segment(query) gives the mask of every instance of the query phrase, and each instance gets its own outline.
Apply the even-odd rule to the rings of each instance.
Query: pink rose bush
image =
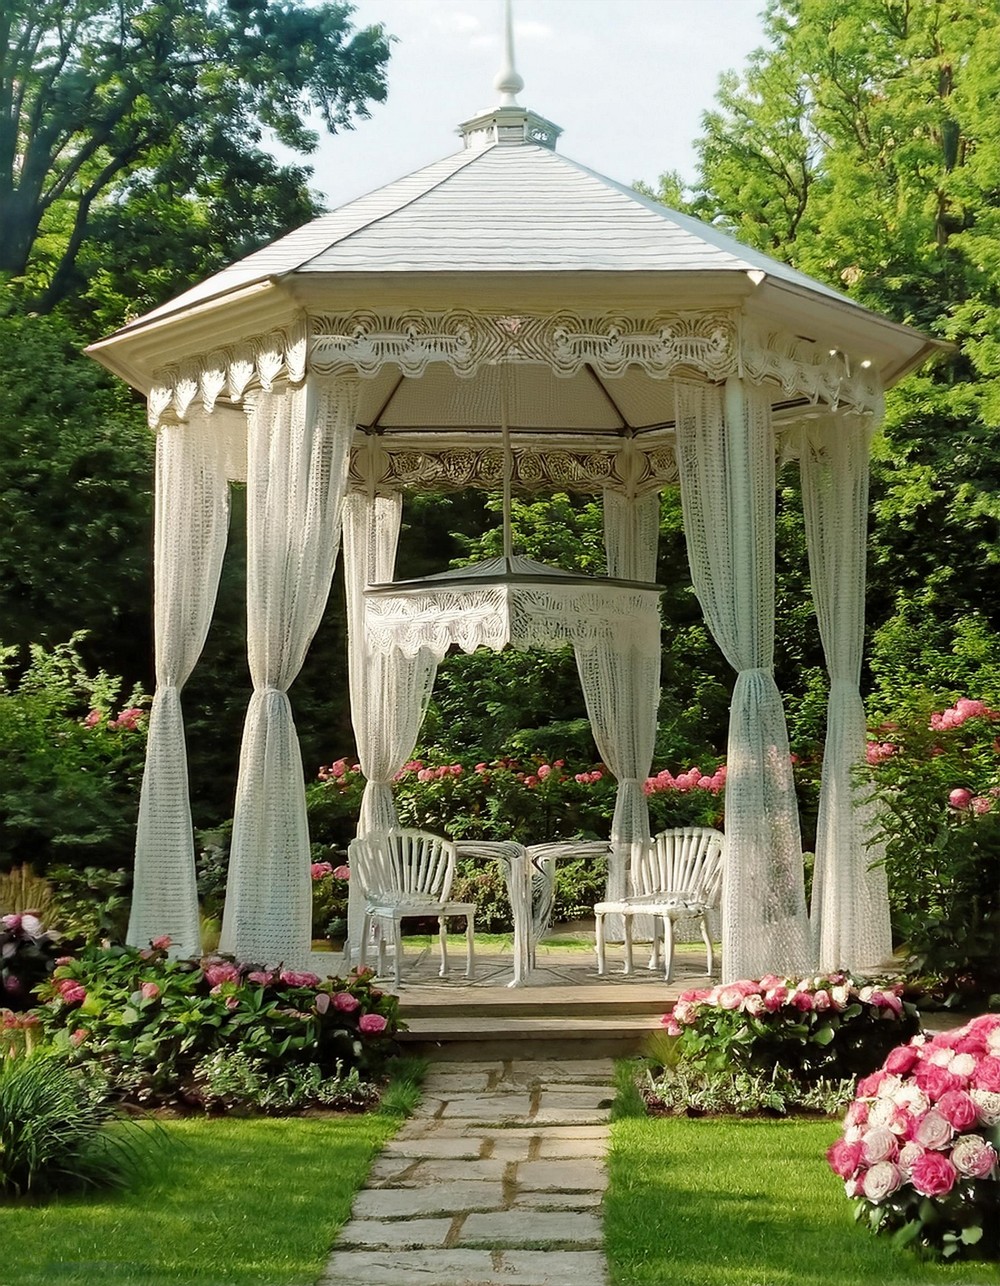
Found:
[[[215,1085],[227,1069],[251,1065],[258,1084],[277,1081],[295,1071],[306,1085],[356,1072],[362,1079],[374,1080],[393,1051],[399,1024],[397,999],[376,988],[371,970],[355,971],[345,978],[321,978],[313,972],[278,967],[271,969],[216,954],[198,959],[170,959],[167,945],[135,948],[88,948],[77,957],[61,957],[49,981],[39,989],[38,1021],[49,1040],[71,1063],[99,1072],[119,1100],[147,1104],[238,1106],[240,1097],[231,1088],[220,1097],[206,1097],[201,1068],[212,1063]]]
[[[892,1234],[930,1254],[951,1257],[1000,1258],[1000,1091],[1000,1015],[985,1015],[959,1029],[931,1037],[921,1033],[889,1053],[881,1067],[858,1082],[856,1098],[846,1113],[843,1134],[827,1151],[828,1163],[874,1231]]]
[[[920,1029],[915,1008],[902,1000],[900,984],[880,985],[858,981],[841,972],[829,975],[796,979],[772,975],[683,992],[662,1023],[667,1034],[677,1038],[680,1056],[710,1071],[770,1071],[776,1068],[793,1078],[804,1081],[844,1079],[872,1071],[895,1045]]]

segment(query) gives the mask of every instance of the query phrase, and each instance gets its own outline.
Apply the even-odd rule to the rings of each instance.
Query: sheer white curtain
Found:
[[[723,894],[723,977],[757,977],[766,972],[797,973],[811,967],[811,950],[805,904],[800,833],[783,704],[773,677],[775,469],[769,394],[763,389],[730,377],[724,387],[680,384],[677,397],[677,449],[686,540],[693,583],[712,635],[738,675],[732,698],[727,760],[726,807],[727,858]]]
[[[593,734],[601,757],[618,781],[616,803],[611,829],[612,850],[609,866],[607,897],[617,899],[626,894],[627,865],[634,845],[648,841],[650,834],[648,806],[643,786],[649,775],[654,750],[660,690],[660,632],[658,612],[655,608],[629,624],[628,630],[588,647],[576,646],[576,659]],[[659,494],[652,491],[636,498],[607,490],[604,496],[604,527],[609,577],[646,582],[655,581],[659,526]],[[613,933],[621,926],[608,925]]]
[[[885,868],[870,866],[882,853],[865,842],[874,824],[871,808],[860,796],[853,775],[865,758],[866,720],[859,689],[863,642],[871,421],[857,416],[827,417],[807,422],[802,437],[800,468],[812,590],[830,681],[826,739],[819,808],[812,902],[812,925],[820,969],[861,969],[883,965],[892,952]]]
[[[137,827],[134,882],[127,941],[142,948],[154,937],[170,935],[174,955],[193,955],[200,951],[200,930],[184,729],[180,693],[202,650],[212,617],[228,534],[229,490],[226,467],[228,441],[222,418],[195,407],[186,423],[160,425],[156,443],[154,542],[154,615],[156,690],[152,705]]]
[[[240,763],[221,949],[245,960],[269,964],[305,962],[311,947],[311,895],[308,833],[301,757],[287,690],[298,673],[325,607],[338,551],[350,445],[355,427],[358,386],[356,376],[344,375],[295,387],[283,385],[255,396],[249,417],[247,497],[247,560],[248,656],[254,689],[246,717]]]
[[[437,670],[436,655],[423,646],[410,656],[397,649],[372,648],[365,626],[366,601],[363,592],[367,584],[388,582],[393,578],[402,511],[402,495],[396,492],[385,495],[353,492],[346,497],[344,509],[344,562],[348,620],[348,653],[352,719],[359,758],[366,783],[359,816],[358,835],[391,828],[398,822],[392,791],[393,777],[412,754],[427,708]],[[360,888],[352,881],[349,892],[348,952],[352,957],[358,946],[364,916]]]
[[[365,628],[364,585],[392,581],[402,512],[402,494],[372,495],[354,491],[347,496],[344,509],[344,561],[348,617],[348,650],[352,718],[361,768],[367,780],[359,817],[358,834],[387,829],[398,824],[392,793],[392,780],[413,751],[427,708],[438,664],[429,649],[423,647],[412,657],[397,651],[374,650],[368,643]]]

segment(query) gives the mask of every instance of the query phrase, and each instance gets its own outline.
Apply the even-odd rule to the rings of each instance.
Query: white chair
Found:
[[[708,917],[720,904],[725,841],[721,833],[711,828],[680,828],[661,832],[641,849],[630,873],[631,895],[619,900],[602,902],[594,906],[599,975],[605,975],[605,915],[620,914],[624,920],[625,975],[632,974],[632,920],[635,915],[654,916],[652,968],[659,968],[660,921],[664,940],[665,982],[672,978],[675,921],[687,918],[699,918],[707,953],[707,973],[711,975],[714,968],[714,953]]]
[[[417,830],[394,829],[356,838],[350,845],[349,854],[352,877],[358,879],[364,900],[364,920],[360,943],[359,966],[365,968],[369,938],[374,922],[380,926],[378,965],[379,975],[385,972],[385,925],[392,924],[395,988],[400,989],[402,956],[401,923],[403,919],[434,916],[438,919],[441,960],[440,977],[446,977],[448,972],[446,916],[460,916],[466,919],[467,960],[466,977],[474,977],[474,904],[448,901],[455,872],[456,852],[454,844],[438,836]]]

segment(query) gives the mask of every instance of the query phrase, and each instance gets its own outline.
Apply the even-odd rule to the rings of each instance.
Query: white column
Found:
[[[768,391],[733,377],[723,387],[684,385],[678,387],[677,445],[686,541],[693,582],[712,635],[738,675],[732,698],[727,758],[726,809],[727,856],[722,901],[724,978],[757,977],[766,972],[794,974],[811,968],[811,951],[805,905],[800,832],[783,705],[773,676],[775,479],[774,443]]]
[[[353,374],[293,387],[284,385],[256,395],[249,416],[247,499],[248,656],[254,689],[246,717],[238,778],[226,902],[220,947],[241,959],[269,965],[305,963],[311,948],[310,854],[301,757],[287,690],[299,671],[326,604],[340,542],[341,514],[351,443],[355,428],[358,384]]]
[[[812,901],[812,926],[820,968],[864,970],[883,966],[891,955],[891,932],[885,868],[871,866],[881,855],[880,847],[868,841],[875,824],[871,806],[861,798],[853,776],[865,759],[866,719],[859,689],[864,629],[865,584],[871,421],[857,416],[830,416],[806,422],[802,436],[800,470],[813,597],[830,680],[827,728],[818,819]]]
[[[157,432],[154,533],[154,615],[156,690],[152,705],[137,827],[134,882],[127,940],[133,946],[146,947],[152,938],[169,935],[172,953],[182,957],[200,953],[200,924],[184,730],[180,692],[202,651],[212,617],[228,533],[229,489],[226,471],[227,440],[221,420],[195,407],[186,423],[161,425]]]

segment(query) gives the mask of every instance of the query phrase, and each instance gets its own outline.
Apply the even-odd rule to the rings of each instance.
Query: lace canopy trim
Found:
[[[374,378],[387,363],[397,366],[404,376],[421,376],[432,363],[445,363],[460,378],[473,378],[481,369],[505,362],[543,364],[566,379],[589,367],[600,379],[619,379],[635,369],[658,381],[684,374],[718,381],[737,373],[756,383],[774,382],[788,395],[864,412],[880,413],[882,396],[879,375],[871,364],[747,321],[737,309],[648,315],[558,313],[505,315],[465,311],[431,312],[413,310],[393,315],[359,311],[346,315],[308,315],[302,312],[288,325],[161,369],[149,394],[149,419],[154,427],[167,414],[183,420],[196,398],[209,410],[221,396],[238,403],[252,384],[268,391],[279,377],[298,384],[308,372],[331,375],[349,367],[365,378]]]
[[[508,585],[450,589],[368,597],[365,606],[366,643],[374,652],[384,654],[398,651],[411,658],[424,648],[439,661],[453,645],[468,653],[482,646],[498,652],[505,647],[555,649],[569,645],[585,653],[599,647],[631,645],[644,655],[657,656],[660,645],[660,624],[657,591],[611,586]]]

